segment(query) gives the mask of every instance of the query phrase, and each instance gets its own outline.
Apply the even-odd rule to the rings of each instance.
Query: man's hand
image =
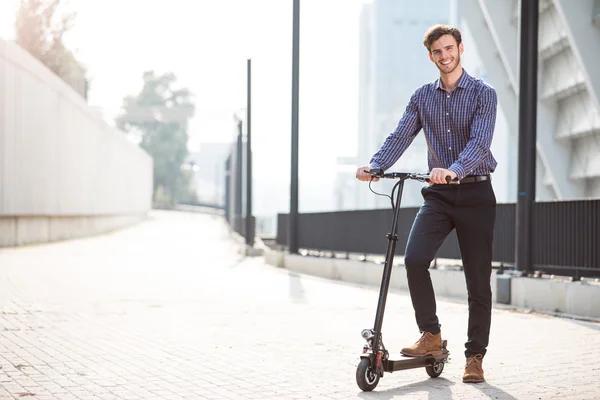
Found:
[[[356,178],[362,181],[372,181],[376,182],[379,181],[379,177],[374,177],[367,171],[370,171],[371,167],[369,166],[362,166],[364,167],[359,167],[356,172]]]
[[[453,172],[449,170],[441,168],[433,168],[430,173],[430,177],[429,182],[431,184],[447,184],[446,180],[446,176],[450,176],[451,180],[453,180],[457,177],[456,173]]]

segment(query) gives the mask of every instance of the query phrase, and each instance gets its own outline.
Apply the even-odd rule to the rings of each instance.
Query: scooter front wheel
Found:
[[[356,371],[356,377],[357,383],[360,389],[364,391],[372,391],[377,385],[381,376],[371,367],[369,358],[361,358]]]

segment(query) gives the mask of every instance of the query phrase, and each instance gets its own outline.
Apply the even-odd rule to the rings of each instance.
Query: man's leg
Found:
[[[459,195],[454,217],[458,241],[462,257],[468,293],[469,316],[468,327],[468,339],[465,345],[465,353],[466,357],[478,354],[485,355],[489,341],[491,318],[492,297],[490,284],[493,236],[496,212],[496,201],[490,181],[478,183],[466,184],[459,189]]]
[[[430,187],[425,187],[422,191],[425,201],[417,215],[410,232],[406,249],[404,262],[406,267],[408,284],[417,324],[421,332],[440,333],[440,327],[436,311],[436,301],[429,271],[429,267],[437,251],[445,239],[454,227],[450,217],[446,212],[450,205],[446,202],[454,192],[453,188],[446,187],[442,188]]]

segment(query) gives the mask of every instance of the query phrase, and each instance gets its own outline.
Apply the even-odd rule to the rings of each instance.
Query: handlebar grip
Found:
[[[379,168],[375,169],[371,169],[367,171],[364,171],[374,176],[379,177],[383,175],[383,170]]]

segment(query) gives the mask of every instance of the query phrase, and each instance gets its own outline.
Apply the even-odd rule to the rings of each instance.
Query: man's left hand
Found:
[[[446,180],[446,176],[450,176],[451,180],[455,180],[457,176],[455,172],[446,169],[440,168],[433,168],[430,173],[430,177],[429,181],[430,185],[433,184],[447,184]]]

